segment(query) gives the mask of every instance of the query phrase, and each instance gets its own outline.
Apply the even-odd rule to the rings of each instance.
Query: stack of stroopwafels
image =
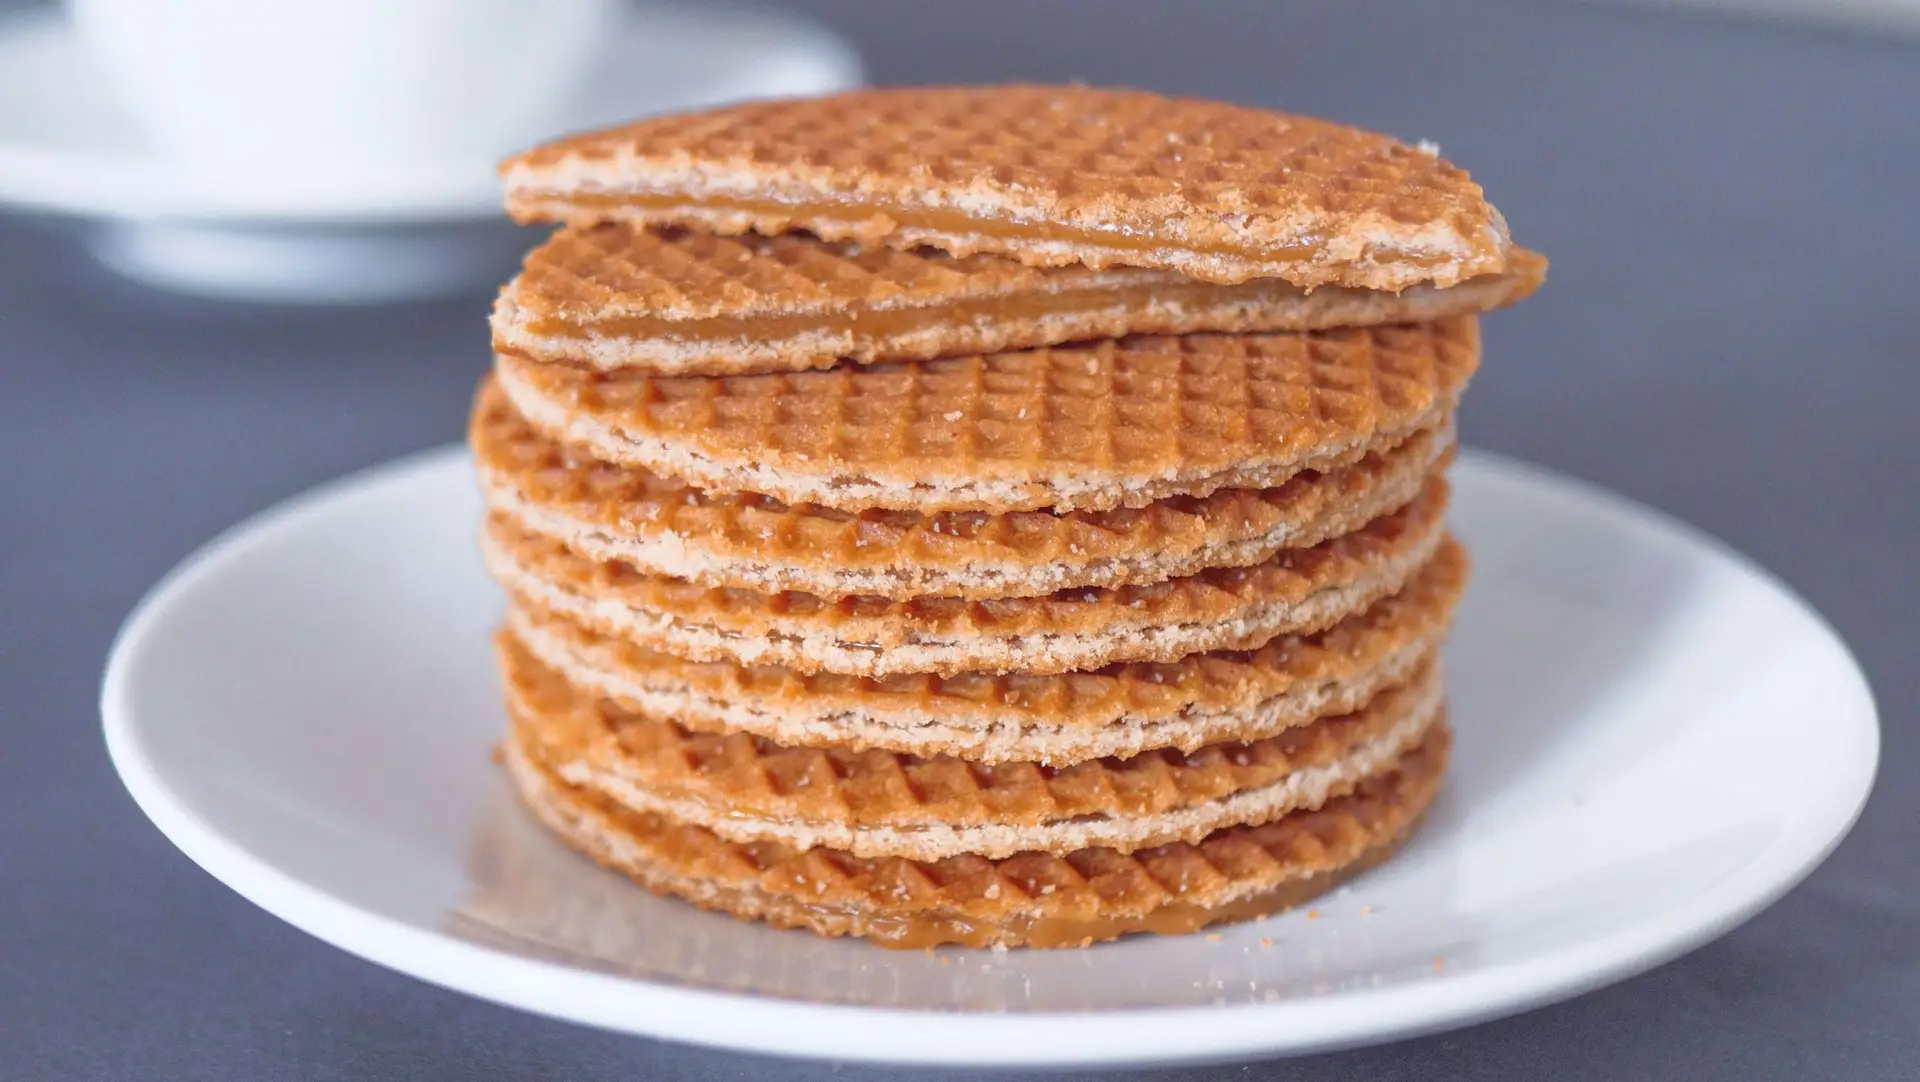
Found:
[[[1139,930],[1180,931],[1280,910],[1386,858],[1406,838],[1435,793],[1449,750],[1437,653],[1465,581],[1465,556],[1443,527],[1455,403],[1480,357],[1476,313],[1531,293],[1545,274],[1464,174],[1426,150],[1320,121],[1193,100],[1083,87],[881,90],[658,119],[558,141],[507,162],[508,209],[519,220],[563,223],[504,290],[493,316],[496,368],[479,392],[470,435],[489,507],[482,554],[511,601],[499,644],[512,727],[505,760],[529,807],[572,844],[652,889],[744,917],[900,945],[1079,945]]]

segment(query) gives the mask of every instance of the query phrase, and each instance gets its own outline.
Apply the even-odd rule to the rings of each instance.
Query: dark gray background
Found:
[[[1082,77],[1287,106],[1437,141],[1487,185],[1523,242],[1553,256],[1552,282],[1533,302],[1490,321],[1488,360],[1469,397],[1468,438],[1608,484],[1714,531],[1777,572],[1828,614],[1865,663],[1884,709],[1885,752],[1878,790],[1856,832],[1809,882],[1742,930],[1656,972],[1568,1003],[1450,1035],[1308,1060],[1180,1071],[1179,1078],[1911,1079],[1920,1074],[1920,676],[1917,471],[1920,374],[1912,316],[1920,255],[1920,45],[1748,22],[1556,3],[869,3],[820,1],[803,4],[853,36],[881,82]],[[470,386],[485,364],[484,299],[353,311],[242,308],[150,294],[95,269],[60,226],[14,219],[0,225],[0,953],[0,1076],[15,1078],[880,1078],[899,1072],[778,1062],[630,1039],[521,1015],[391,974],[310,939],[246,904],[173,851],[120,790],[100,745],[93,697],[102,656],[120,616],[177,558],[230,522],[330,476],[458,436]]]

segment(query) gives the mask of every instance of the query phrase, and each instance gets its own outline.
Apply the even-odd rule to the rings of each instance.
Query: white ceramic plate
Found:
[[[479,506],[463,454],[445,450],[332,485],[242,526],[189,560],[142,602],[115,643],[102,691],[108,746],[128,789],[165,834],[201,866],[265,909],[346,950],[435,983],[541,1013],[635,1033],[747,1050],[847,1059],[1039,1065],[1218,1059],[1327,1049],[1458,1026],[1563,998],[1648,968],[1730,929],[1803,878],[1844,834],[1866,798],[1878,756],[1875,711],[1859,668],[1820,618],[1768,576],[1692,530],[1606,493],[1502,460],[1468,454],[1457,467],[1457,526],[1474,551],[1477,574],[1447,658],[1458,747],[1452,779],[1423,830],[1399,857],[1316,906],[1203,937],[1139,938],[1076,952],[903,952],[752,926],[648,896],[550,842],[515,808],[487,749],[502,729],[487,641],[499,604],[472,551]]]

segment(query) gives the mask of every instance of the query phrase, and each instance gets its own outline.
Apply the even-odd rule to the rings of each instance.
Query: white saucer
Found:
[[[739,1049],[842,1059],[1021,1065],[1180,1061],[1292,1053],[1387,1040],[1515,1012],[1642,971],[1734,927],[1802,879],[1842,837],[1867,797],[1878,753],[1876,713],[1860,670],[1823,620],[1770,577],[1689,528],[1596,489],[1483,454],[1459,462],[1455,522],[1474,552],[1476,577],[1447,658],[1458,743],[1454,774],[1427,824],[1401,856],[1316,906],[1204,937],[1138,938],[1076,952],[901,952],[743,924],[645,894],[551,842],[515,808],[487,751],[503,728],[487,641],[500,604],[472,552],[479,505],[463,454],[449,449],[331,485],[242,526],[187,561],[140,605],[115,643],[102,690],[108,747],[129,791],[171,840],[218,879],[301,929],[383,965],[505,1004],[618,1030]]]
[[[35,10],[0,16],[0,203],[103,221],[90,244],[109,266],[152,283],[202,293],[270,299],[348,300],[436,292],[469,284],[448,279],[449,269],[474,262],[457,249],[477,242],[443,234],[453,224],[500,218],[499,184],[487,159],[412,164],[381,170],[321,173],[282,169],[265,160],[256,168],[203,172],[154,148],[120,106],[58,11]],[[816,24],[773,12],[717,7],[648,7],[626,9],[576,100],[552,125],[554,132],[606,125],[641,115],[742,99],[818,94],[859,84],[863,69],[848,43]],[[373,293],[367,273],[396,281],[396,288]],[[344,244],[365,242],[340,272]],[[315,250],[315,226],[334,231]],[[484,277],[496,273],[491,261],[482,261]]]

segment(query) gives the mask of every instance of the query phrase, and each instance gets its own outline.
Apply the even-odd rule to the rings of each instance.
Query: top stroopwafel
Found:
[[[1275,488],[1303,469],[1331,469],[1362,458],[1369,444],[1435,425],[1451,408],[1479,360],[1477,318],[1466,316],[1426,323],[1294,334],[1149,336],[1016,352],[807,372],[718,378],[653,377],[637,373],[595,373],[497,355],[498,383],[521,415],[538,429],[609,462],[646,469],[713,492],[745,491],[846,510],[990,511],[1136,508],[1173,495],[1204,496],[1223,488]]]
[[[1224,284],[1274,276],[1304,287],[1335,285],[1395,291],[1426,282],[1439,286],[1506,270],[1510,246],[1504,221],[1465,173],[1423,148],[1331,122],[1209,101],[1086,87],[1006,86],[872,89],[815,99],[753,103],[660,118],[561,139],[504,162],[507,210],[517,221],[629,221],[700,226],[719,233],[807,231],[829,240],[1003,254],[1033,265],[1143,266]]]
[[[1137,333],[1297,331],[1419,321],[1477,312],[1517,301],[1537,288],[1545,274],[1545,259],[1516,248],[1507,271],[1477,276],[1446,289],[1420,284],[1398,293],[1330,286],[1308,291],[1274,277],[1228,286],[1203,283],[1172,272],[1137,268],[1033,268],[999,256],[951,257],[939,252],[827,243],[794,235],[733,237],[605,222],[593,227],[564,229],[528,255],[522,272],[502,290],[490,319],[495,350],[540,361],[573,363],[602,370],[637,368],[661,375],[719,375],[830,367],[841,357],[864,363],[1022,349]]]

